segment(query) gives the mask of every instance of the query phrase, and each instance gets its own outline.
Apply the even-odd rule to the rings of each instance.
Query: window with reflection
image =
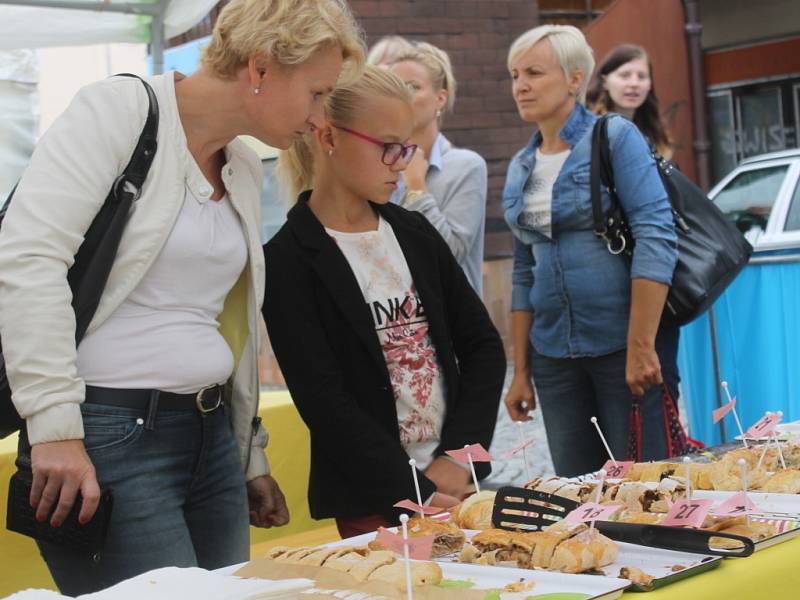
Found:
[[[714,203],[733,221],[752,245],[765,231],[772,207],[777,197],[789,167],[785,164],[746,171],[739,174],[726,185],[714,198]]]
[[[784,229],[784,231],[796,231],[800,230],[800,183],[799,181],[795,188],[790,205]]]

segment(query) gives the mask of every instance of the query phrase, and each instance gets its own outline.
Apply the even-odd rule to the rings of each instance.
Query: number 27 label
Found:
[[[698,499],[688,500],[684,499],[676,502],[672,505],[665,519],[662,524],[669,526],[681,526],[700,527],[709,511],[713,502],[711,499]]]

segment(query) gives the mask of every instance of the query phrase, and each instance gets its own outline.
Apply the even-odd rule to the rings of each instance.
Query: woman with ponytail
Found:
[[[264,248],[267,273],[263,312],[274,351],[293,398],[311,434],[310,511],[315,519],[334,517],[344,538],[397,522],[396,501],[416,497],[408,461],[414,458],[422,499],[440,507],[452,507],[469,492],[470,471],[448,458],[444,451],[475,443],[490,445],[505,371],[505,359],[500,338],[481,302],[441,236],[423,216],[388,202],[417,147],[408,143],[414,124],[410,93],[403,80],[386,70],[369,66],[358,81],[337,88],[325,101],[325,122],[281,157],[280,169],[299,197],[284,226]],[[476,464],[478,477],[489,475],[489,463]]]
[[[392,201],[410,210],[422,213],[443,237],[478,295],[482,295],[482,274],[487,187],[487,166],[485,160],[474,151],[456,147],[440,132],[446,113],[453,111],[456,95],[456,83],[448,54],[437,47],[425,42],[415,42],[411,47],[396,55],[390,67],[392,71],[402,78],[413,93],[414,128],[411,138],[418,146],[418,150],[405,172]]]

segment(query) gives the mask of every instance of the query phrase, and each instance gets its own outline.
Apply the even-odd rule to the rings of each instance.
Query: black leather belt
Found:
[[[182,394],[157,390],[143,389],[121,389],[87,386],[86,403],[97,404],[145,410],[152,410],[156,405],[161,410],[186,410],[193,409],[205,414],[213,412],[223,405],[223,389],[221,385],[216,384],[207,387],[195,393],[188,393]]]

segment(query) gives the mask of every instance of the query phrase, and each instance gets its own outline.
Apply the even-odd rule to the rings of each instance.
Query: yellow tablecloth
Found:
[[[267,451],[273,474],[278,481],[287,499],[291,520],[287,526],[266,530],[251,527],[251,544],[258,544],[276,538],[331,525],[332,521],[313,521],[309,515],[306,496],[309,467],[308,431],[298,414],[287,392],[264,392],[261,397],[260,415],[271,436]],[[0,523],[0,598],[26,587],[44,587],[56,589],[33,541],[26,537],[6,531],[4,518]],[[0,515],[4,516],[7,503],[7,482],[15,470],[14,461],[16,454],[16,435],[0,441]]]

